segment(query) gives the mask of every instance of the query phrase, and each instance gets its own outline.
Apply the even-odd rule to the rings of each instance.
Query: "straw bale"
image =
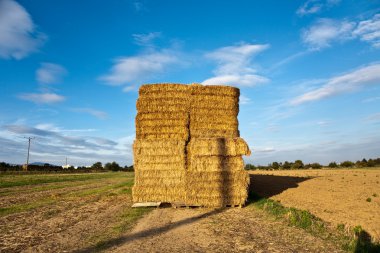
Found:
[[[213,130],[225,130],[238,131],[238,126],[236,125],[223,124],[211,123],[206,124],[202,123],[199,123],[195,122],[195,123],[190,125],[190,131],[192,132],[196,131]]]
[[[153,112],[158,110],[161,111],[165,111],[162,109],[156,109],[159,108],[172,108],[180,107],[184,108],[179,111],[183,111],[184,110],[188,111],[190,107],[190,101],[174,99],[138,99],[136,103],[136,107],[137,111],[142,112],[146,111],[149,112]]]
[[[190,206],[192,205],[208,207],[223,207],[227,205],[235,206],[236,205],[244,205],[246,201],[247,197],[245,196],[237,196],[230,198],[224,197],[224,198],[204,197],[191,196],[187,196],[186,199],[186,204]]]
[[[175,120],[189,120],[189,116],[186,112],[185,114],[176,112],[149,112],[141,113],[143,112],[138,112],[136,116],[136,120],[137,122],[147,120],[156,120],[160,121]]]
[[[185,106],[181,104],[167,105],[169,106],[164,105],[150,104],[146,104],[148,105],[141,106],[138,108],[138,112],[146,113],[165,112],[171,112],[182,113],[186,114],[188,111],[188,107]]]
[[[168,120],[145,120],[135,121],[135,126],[137,130],[137,128],[152,127],[164,127],[173,126],[188,127],[189,122],[188,119],[172,119]]]
[[[186,134],[188,133],[188,129],[185,127],[179,126],[175,126],[169,127],[171,126],[166,126],[164,127],[141,127],[137,129],[136,128],[136,133],[141,134],[162,134],[171,133],[182,134]]]
[[[239,105],[236,103],[225,102],[221,99],[219,102],[209,101],[206,100],[206,101],[195,102],[191,104],[191,110],[207,109],[216,110],[220,110],[231,111],[236,112],[234,111],[239,111]]]
[[[137,132],[136,137],[138,139],[152,139],[150,140],[157,139],[170,139],[183,140],[187,140],[189,136],[189,134],[168,133],[164,134],[138,134]]]
[[[201,103],[205,102],[209,103],[212,102],[217,103],[221,103],[223,100],[223,103],[237,104],[238,106],[239,100],[239,96],[233,97],[235,96],[220,96],[216,95],[198,94],[195,94],[191,95],[191,103]]]
[[[145,94],[147,93],[156,92],[160,92],[164,93],[169,91],[180,92],[191,92],[191,90],[190,86],[185,84],[165,83],[158,83],[154,84],[145,84],[139,87],[139,94],[140,96]]]
[[[186,174],[186,184],[194,186],[194,185],[198,185],[211,182],[215,183],[219,182],[227,184],[231,184],[242,183],[246,185],[250,184],[249,183],[249,176],[247,172],[243,170],[239,171],[187,171]]]
[[[231,156],[250,155],[251,153],[249,149],[248,144],[241,138],[192,138],[188,144],[188,153],[192,156]]]
[[[182,162],[172,163],[138,163],[138,162],[134,164],[134,168],[136,172],[138,170],[140,171],[155,170],[153,171],[172,170],[186,170],[186,162],[183,160]]]
[[[208,129],[198,129],[191,131],[191,133],[190,134],[192,138],[235,138],[240,136],[240,134],[238,130],[226,130]]]
[[[237,116],[239,112],[239,108],[232,108],[227,110],[223,109],[215,108],[195,108],[197,109],[192,109],[190,112],[190,117],[193,115],[212,116],[212,115],[219,116],[219,115],[221,116],[225,115],[226,116],[232,116],[237,117]]]
[[[203,95],[210,95],[227,96],[238,97],[240,94],[240,90],[237,88],[229,86],[215,85],[210,85],[210,86],[198,84],[193,84],[190,86],[192,91],[192,95],[202,94]]]
[[[203,115],[199,113],[195,112],[191,112],[190,115],[191,123],[190,127],[193,125],[204,125],[204,126],[216,124],[231,125],[238,126],[238,120],[236,115]]]
[[[144,148],[138,147],[133,147],[133,151],[135,155],[146,156],[152,156],[150,155],[159,156],[164,156],[179,155],[183,155],[185,152],[185,145],[182,146],[178,145],[174,145],[169,147],[164,148],[154,147],[148,148],[142,147]]]
[[[171,148],[180,147],[185,148],[186,143],[185,141],[177,140],[168,140],[164,139],[166,140],[135,140],[133,144],[133,147],[136,148]]]
[[[142,179],[149,178],[172,178],[176,179],[180,181],[185,179],[186,175],[184,170],[164,170],[160,171],[148,170],[145,171],[141,170],[140,171],[136,170],[135,173],[136,178]]]
[[[172,99],[189,100],[191,97],[191,93],[188,89],[188,91],[167,91],[163,92],[159,91],[153,91],[146,93],[140,95],[139,98],[144,99],[167,99],[165,98]]]
[[[186,168],[190,171],[234,171],[243,170],[244,168],[244,162],[242,157],[240,156],[224,157],[226,156],[193,156],[187,158],[188,162],[188,167]]]
[[[185,162],[185,154],[181,155],[173,156],[134,156],[134,164],[145,165],[150,165],[154,164],[161,165],[170,165]]]

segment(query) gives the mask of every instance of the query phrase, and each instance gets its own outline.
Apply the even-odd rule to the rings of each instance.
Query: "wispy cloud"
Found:
[[[371,19],[360,21],[357,27],[353,32],[353,35],[357,36],[363,41],[370,43],[373,47],[378,48],[380,48],[380,14],[375,14]]]
[[[304,44],[311,50],[320,50],[329,47],[336,42],[343,42],[354,39],[358,39],[370,43],[375,48],[380,48],[380,14],[376,14],[370,19],[360,21],[352,20],[338,20],[323,18],[317,20],[314,24],[307,28],[302,30],[301,37]]]
[[[243,43],[239,45],[223,47],[206,54],[205,57],[216,62],[217,66],[213,72],[215,76],[207,79],[203,81],[203,84],[213,85],[214,84],[226,84],[238,86],[246,86],[250,87],[270,81],[269,79],[260,75],[256,74],[257,71],[252,62],[253,57],[259,53],[267,49],[270,45],[254,44],[249,44]]]
[[[143,34],[134,34],[132,35],[135,43],[138,45],[142,46],[146,46],[151,47],[154,45],[153,41],[158,38],[162,36],[161,32],[149,32],[151,33]]]
[[[158,51],[148,52],[135,56],[123,57],[116,59],[114,64],[108,74],[101,76],[99,79],[109,85],[119,86],[122,85],[129,86],[134,84],[139,83],[165,71],[167,67],[171,65],[176,63],[180,63],[180,61],[176,51],[168,49]]]
[[[65,100],[66,98],[63,96],[53,93],[22,93],[24,94],[19,94],[18,97],[20,99],[33,102],[37,104],[49,104],[61,102]]]
[[[3,125],[0,129],[0,146],[7,145],[1,153],[1,160],[17,163],[24,163],[24,156],[26,145],[24,139],[18,137],[29,135],[36,137],[32,143],[31,156],[32,161],[50,162],[58,165],[62,163],[65,157],[69,157],[70,163],[77,165],[90,165],[97,161],[105,162],[116,161],[122,164],[132,164],[132,148],[131,148],[133,137],[123,138],[116,140],[112,140],[98,136],[93,136],[73,135],[77,132],[84,132],[82,131],[73,131],[69,129],[63,129],[50,124],[40,124],[34,127],[23,125]]]
[[[41,63],[41,65],[39,69],[37,69],[36,74],[36,78],[39,84],[52,84],[57,83],[61,81],[63,76],[67,73],[66,69],[62,66],[57,64],[51,63],[46,63]]]
[[[239,100],[240,104],[250,104],[251,103],[251,99],[249,97],[242,95],[241,94]]]
[[[11,0],[0,0],[0,58],[10,59],[13,58],[19,60],[38,50],[39,47],[43,44],[46,39],[46,35],[38,31],[29,14],[22,6],[15,1]]]
[[[369,122],[373,122],[375,123],[380,122],[380,111],[379,113],[375,113],[370,115],[365,118],[365,120]]]
[[[82,113],[86,113],[96,117],[96,118],[104,120],[105,119],[109,116],[108,115],[106,112],[98,110],[91,108],[72,108],[72,111]]]
[[[380,80],[380,64],[376,63],[365,67],[362,67],[358,69],[342,75],[336,76],[330,79],[323,85],[321,87],[305,93],[297,97],[290,101],[290,105],[297,105],[326,98],[332,96],[354,91],[359,89],[367,85],[375,84],[379,84]]]
[[[371,98],[367,98],[362,101],[364,103],[369,103],[374,102],[380,100],[380,97],[369,97]]]
[[[353,38],[352,33],[356,23],[343,20],[344,21],[339,21],[331,19],[324,18],[322,19],[318,19],[312,26],[308,28],[303,30],[301,35],[303,43],[304,43],[312,50],[319,50],[331,46],[331,42],[344,41]]]
[[[304,16],[317,13],[325,9],[331,8],[332,6],[336,5],[341,1],[339,0],[328,0],[324,1],[320,0],[307,0],[306,2],[297,9],[296,14],[300,16]]]

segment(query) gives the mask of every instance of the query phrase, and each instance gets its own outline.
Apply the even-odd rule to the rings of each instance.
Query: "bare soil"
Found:
[[[302,230],[288,226],[282,222],[273,220],[261,211],[253,207],[211,210],[213,209],[156,209],[140,220],[131,232],[110,243],[109,252],[343,252],[336,246],[313,236]]]
[[[323,170],[256,171],[251,171],[252,185],[254,191],[263,196],[279,201],[285,206],[298,208],[303,210],[307,210],[318,217],[336,226],[343,224],[351,228],[359,225],[371,235],[373,241],[380,241],[380,169],[339,169],[335,170],[321,169]]]

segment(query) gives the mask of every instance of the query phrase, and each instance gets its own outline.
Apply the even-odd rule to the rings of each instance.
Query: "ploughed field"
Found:
[[[134,173],[113,173],[24,175],[10,175],[0,174],[0,252],[96,252],[100,251],[113,252],[342,252],[341,246],[334,242],[309,233],[302,229],[288,225],[286,220],[274,218],[261,209],[256,207],[254,202],[250,201],[245,208],[226,208],[222,209],[202,208],[193,209],[181,208],[142,208],[132,209],[131,189],[134,178]]]
[[[280,202],[283,206],[293,207],[311,212],[311,213],[336,227],[342,227],[353,228],[359,225],[367,232],[368,232],[374,241],[380,241],[380,169],[339,169],[333,170],[329,169],[313,170],[261,171],[251,171],[252,187],[256,193]]]

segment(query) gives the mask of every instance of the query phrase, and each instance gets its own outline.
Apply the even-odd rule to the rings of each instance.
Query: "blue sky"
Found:
[[[183,83],[225,84],[239,87],[241,91],[239,122],[241,135],[249,144],[254,153],[245,162],[264,165],[270,162],[301,159],[306,162],[327,162],[380,157],[380,1],[309,0],[295,1],[186,1],[119,0],[53,1],[44,0],[26,1],[0,0],[0,161],[24,164],[27,146],[26,136],[34,136],[31,149],[31,162],[46,162],[63,165],[66,157],[73,165],[90,165],[97,161],[106,162],[115,161],[123,165],[132,165],[133,157],[131,147],[134,137],[135,102],[139,85],[146,83],[168,82]]]

